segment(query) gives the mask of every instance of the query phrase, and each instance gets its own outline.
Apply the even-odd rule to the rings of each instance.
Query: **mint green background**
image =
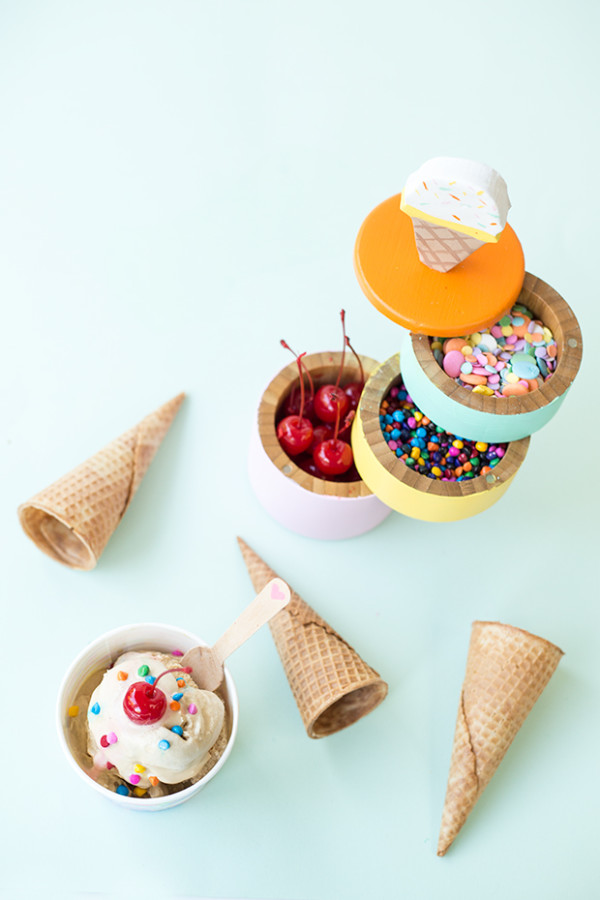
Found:
[[[597,380],[593,374],[597,320],[598,6],[591,0],[518,3],[286,2],[6,0],[0,3],[0,300],[3,310],[0,403],[3,684],[0,890],[5,897],[242,898],[277,900],[481,898],[591,897],[597,887],[599,697],[597,571]],[[284,336],[296,350],[338,349],[340,307],[357,350],[383,360],[396,352],[404,334],[367,304],[352,274],[352,247],[360,223],[373,206],[400,190],[409,171],[439,153],[483,159],[505,175],[513,204],[509,218],[524,246],[527,269],[557,288],[579,316],[587,351],[578,379],[556,417],[534,437],[525,464],[505,498],[478,518],[440,526],[392,516],[373,533],[331,545],[296,537],[269,519],[253,497],[246,477],[246,451],[254,409],[263,386],[289,359],[277,342]],[[253,594],[233,537],[242,534],[390,683],[390,695],[378,710],[347,731],[315,743],[306,738],[268,631],[260,633],[229,662],[240,693],[240,732],[234,753],[216,780],[194,802],[153,817],[124,812],[86,788],[63,760],[54,731],[54,701],[63,672],[82,646],[105,630],[136,620],[166,620],[215,640]],[[498,618],[559,643],[567,654],[450,853],[440,861],[435,849],[471,620]],[[137,497],[95,572],[73,573],[39,554],[18,527],[15,507],[182,388],[189,396]]]

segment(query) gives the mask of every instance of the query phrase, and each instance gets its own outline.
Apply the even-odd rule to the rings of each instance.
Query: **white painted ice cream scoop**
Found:
[[[260,628],[289,603],[290,591],[286,583],[278,577],[270,581],[212,647],[195,647],[186,652],[182,660],[182,666],[189,666],[192,670],[192,677],[200,689],[214,691],[221,683],[224,677],[224,661]]]
[[[438,157],[429,160],[409,176],[402,192],[401,209],[414,219],[421,220],[471,236],[482,242],[497,242],[505,226],[510,204],[506,183],[499,173],[485,164],[467,159],[447,157]]]

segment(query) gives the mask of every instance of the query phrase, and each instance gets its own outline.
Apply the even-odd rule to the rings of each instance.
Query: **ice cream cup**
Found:
[[[249,456],[249,478],[256,496],[267,512],[282,525],[303,536],[316,539],[346,539],[365,533],[380,524],[390,513],[390,509],[377,498],[363,481],[335,482],[320,479],[304,471],[285,452],[279,443],[276,432],[276,418],[280,409],[299,380],[297,364],[293,362],[275,376],[262,395],[251,438]],[[341,352],[308,354],[302,362],[317,385],[336,381],[341,360]],[[366,376],[378,366],[377,362],[361,355],[361,360]],[[348,361],[348,372],[356,364]]]
[[[194,634],[174,626],[154,623],[140,623],[121,627],[104,634],[84,648],[68,668],[59,690],[56,713],[56,718],[59,740],[69,762],[86,784],[124,808],[147,811],[164,810],[182,803],[194,797],[211,781],[224,765],[232,750],[238,728],[238,697],[233,679],[226,667],[224,684],[226,711],[226,719],[230,724],[230,733],[223,753],[212,769],[193,785],[162,797],[145,797],[125,796],[107,789],[93,780],[76,759],[75,749],[71,743],[68,725],[68,709],[73,703],[81,687],[93,673],[107,669],[120,654],[128,651],[150,649],[170,653],[175,649],[185,651],[199,645],[207,645],[204,641]],[[81,710],[79,715],[85,715],[87,711]]]

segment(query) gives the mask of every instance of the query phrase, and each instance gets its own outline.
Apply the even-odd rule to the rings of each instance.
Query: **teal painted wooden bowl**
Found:
[[[517,302],[526,306],[552,331],[558,347],[557,366],[551,377],[538,389],[526,395],[501,398],[474,393],[457,384],[454,379],[447,375],[434,358],[430,338],[425,335],[411,333],[402,354],[402,371],[405,384],[413,400],[426,415],[446,430],[469,439],[490,442],[514,441],[532,434],[544,426],[556,414],[578,372],[582,356],[582,337],[578,321],[566,301],[550,285],[526,272],[522,290]]]

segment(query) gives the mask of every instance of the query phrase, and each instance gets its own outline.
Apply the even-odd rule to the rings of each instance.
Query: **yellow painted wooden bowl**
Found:
[[[500,462],[490,473],[460,482],[450,482],[429,478],[409,468],[387,445],[380,426],[380,408],[389,391],[402,380],[400,365],[400,354],[396,354],[378,367],[367,381],[353,425],[352,442],[356,466],[364,482],[384,503],[403,515],[429,521],[452,521],[476,515],[493,505],[507,490],[525,457],[529,443],[529,437],[510,443]]]

